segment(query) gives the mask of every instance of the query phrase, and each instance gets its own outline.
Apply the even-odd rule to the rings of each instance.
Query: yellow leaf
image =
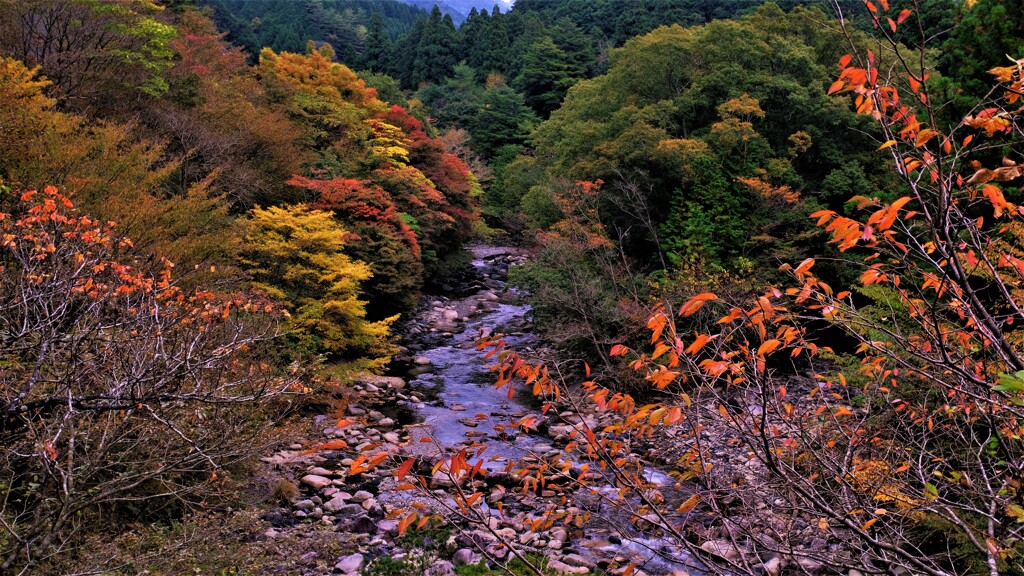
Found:
[[[701,496],[696,494],[689,498],[680,505],[677,510],[678,513],[684,513],[688,512],[694,508],[701,500]]]
[[[896,140],[888,140],[879,147],[879,151],[890,147],[898,143],[897,142]]]
[[[915,144],[915,147],[921,147],[925,145],[929,140],[938,135],[938,133],[934,130],[928,129],[924,129],[918,133]]]

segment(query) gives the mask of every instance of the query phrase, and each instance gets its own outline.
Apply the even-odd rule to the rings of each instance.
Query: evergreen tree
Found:
[[[386,64],[387,57],[392,47],[392,40],[385,30],[383,18],[378,12],[372,16],[365,40],[364,49],[359,60],[360,68],[375,71],[381,71]]]
[[[493,157],[503,145],[514,144],[522,144],[535,121],[535,116],[525,103],[523,96],[502,82],[492,82],[483,95],[481,106],[470,125],[473,144],[478,153],[487,158]]]
[[[423,29],[423,33],[415,47],[412,69],[408,83],[408,87],[414,87],[426,82],[438,82],[449,76],[457,61],[457,33],[453,21],[449,15],[442,16],[440,9],[435,5]]]
[[[983,96],[991,84],[991,76],[986,72],[991,68],[1004,65],[1008,62],[1007,57],[1018,58],[1024,55],[1024,0],[979,0],[971,7],[965,7],[961,20],[945,45],[947,53],[943,58],[944,69],[959,82],[964,92],[964,103],[961,107],[966,108],[968,102],[976,102],[978,97]]]
[[[499,13],[493,16],[488,16],[484,11],[480,18],[480,33],[467,57],[468,62],[483,76],[491,72],[508,74],[515,56],[512,51],[510,38],[505,24],[506,16]]]
[[[433,84],[417,92],[417,97],[430,107],[432,117],[439,127],[443,129],[467,126],[473,119],[481,104],[482,88],[476,81],[476,70],[465,63],[461,63],[454,68],[452,77],[448,78],[444,84]]]
[[[549,36],[545,36],[538,42],[532,45],[523,58],[523,68],[514,85],[523,92],[526,101],[541,117],[546,117],[559,106],[570,86],[582,78],[581,69],[562,49],[557,46]]]

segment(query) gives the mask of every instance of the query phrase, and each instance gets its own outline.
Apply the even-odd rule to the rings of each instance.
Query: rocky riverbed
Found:
[[[627,564],[641,566],[634,574],[697,574],[699,566],[687,552],[635,522],[636,516],[602,506],[602,501],[615,498],[613,486],[601,491],[579,490],[567,484],[550,483],[537,490],[519,491],[520,483],[506,472],[506,463],[561,458],[573,424],[583,419],[594,429],[604,424],[601,414],[578,416],[569,412],[541,415],[529,397],[509,397],[506,389],[495,389],[487,369],[491,362],[474,345],[475,339],[499,330],[518,351],[538,345],[530,331],[529,308],[505,285],[509,268],[526,258],[520,250],[480,246],[474,250],[473,268],[452,291],[461,296],[435,299],[404,327],[403,353],[394,360],[390,376],[365,376],[355,380],[342,424],[323,415],[316,418],[318,437],[263,458],[279,481],[298,489],[289,495],[289,505],[276,508],[265,517],[273,525],[262,535],[270,541],[304,531],[331,531],[351,541],[352,553],[332,559],[310,558],[308,574],[402,573],[441,576],[455,575],[462,565],[496,565],[516,554],[557,574],[619,574]],[[393,473],[398,462],[414,457],[421,472],[451,453],[487,445],[486,452],[474,456],[490,471],[472,487],[487,494],[482,510],[488,516],[471,521],[452,517],[451,482],[440,472],[433,474],[428,492],[400,490]],[[413,509],[448,517],[453,530],[443,530],[444,542],[399,536],[399,521],[395,511]],[[375,469],[354,474],[351,465],[368,447],[374,452],[386,452],[392,456]],[[541,424],[529,434],[505,425],[528,414],[536,414]],[[671,493],[673,480],[654,469],[646,475],[658,489]],[[545,512],[563,520],[538,530],[534,524]],[[601,475],[588,472],[597,481]]]
[[[682,429],[665,428],[661,438],[636,440],[630,446],[664,517],[659,518],[632,497],[622,498],[613,479],[602,476],[596,465],[564,451],[577,429],[603,430],[615,417],[606,412],[571,409],[564,398],[543,415],[533,397],[493,388],[492,361],[474,346],[478,338],[500,331],[510,347],[546,356],[532,332],[529,307],[506,284],[509,268],[525,260],[525,253],[511,248],[479,247],[474,250],[473,268],[449,281],[449,296],[435,298],[403,327],[403,347],[387,375],[357,377],[343,399],[343,412],[312,416],[311,433],[301,441],[263,458],[281,505],[263,516],[271,526],[262,533],[268,547],[285,557],[297,538],[306,543],[329,541],[342,555],[305,551],[297,563],[306,575],[430,576],[477,575],[508,565],[514,574],[530,574],[516,558],[544,566],[545,574],[622,574],[632,565],[636,576],[702,575],[704,566],[687,551],[689,546],[730,563],[741,558],[754,574],[828,574],[828,566],[819,560],[830,546],[811,517],[793,519],[773,512],[773,501],[761,492],[763,470],[725,430],[701,429],[700,438],[716,471],[703,485],[677,481],[665,473],[676,463],[675,449],[691,441]],[[675,512],[682,501],[736,483],[752,488],[741,496],[759,513],[716,522],[698,506],[692,512]],[[467,452],[470,467],[479,461],[486,473],[463,487],[483,494],[473,514],[461,514],[452,496],[458,488],[434,465],[460,451]],[[523,479],[511,473],[508,463],[567,464],[566,479],[524,489]],[[399,520],[410,511],[446,519],[400,535]],[[414,461],[413,475],[424,478],[422,489],[404,490],[394,472],[410,458]],[[353,470],[362,454],[388,454],[371,470]],[[537,421],[528,431],[508,424],[528,416]],[[719,405],[694,397],[701,409],[716,410]],[[672,538],[662,530],[667,525],[686,529]]]

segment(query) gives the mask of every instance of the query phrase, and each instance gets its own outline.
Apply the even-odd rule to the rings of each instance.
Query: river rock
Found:
[[[457,550],[453,557],[453,561],[455,565],[476,565],[479,561],[479,556],[471,550],[467,548]]]
[[[547,533],[550,540],[548,544],[548,548],[561,548],[568,539],[568,533],[566,529],[560,526],[556,526]],[[557,541],[557,545],[552,545],[556,543]]]
[[[302,477],[300,481],[304,484],[318,490],[331,485],[331,479],[321,475],[309,474]]]
[[[590,572],[590,568],[571,566],[563,562],[556,559],[550,559],[548,563],[548,568],[558,573],[567,574],[586,574]]]
[[[591,569],[596,568],[596,564],[589,560],[578,554],[567,554],[560,559],[566,564],[570,566],[581,567]]]
[[[364,490],[360,490],[355,493],[349,500],[354,503],[361,503],[365,501],[373,498],[373,494],[369,492]]]
[[[740,552],[729,540],[710,540],[701,544],[701,549],[709,553],[723,558],[727,560],[737,560],[740,556]]]
[[[378,532],[385,534],[393,535],[397,535],[399,520],[379,520],[376,525]]]
[[[431,359],[425,356],[421,356],[414,357],[413,363],[420,366],[428,366],[433,363]]]
[[[451,562],[444,560],[437,561],[429,568],[424,572],[424,576],[452,576],[456,574],[455,566]]]
[[[364,511],[361,504],[348,503],[341,506],[336,510],[332,512],[339,518],[362,514]]]
[[[340,558],[336,564],[334,569],[346,574],[355,574],[359,572],[364,565],[365,561],[364,557],[360,554],[356,553],[351,555]]]
[[[342,492],[340,492],[335,494],[333,498],[327,502],[323,504],[323,509],[331,513],[336,513],[346,506],[348,502],[349,494]]]

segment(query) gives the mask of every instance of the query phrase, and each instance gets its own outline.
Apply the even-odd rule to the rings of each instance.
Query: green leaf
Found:
[[[930,483],[925,483],[924,490],[924,494],[927,499],[933,501],[937,500],[938,496],[937,488],[934,484]]]
[[[1024,371],[1019,371],[1013,375],[1009,375],[1001,373],[999,375],[998,385],[994,386],[992,390],[1003,392],[1015,393],[1013,394],[1024,392]]]

